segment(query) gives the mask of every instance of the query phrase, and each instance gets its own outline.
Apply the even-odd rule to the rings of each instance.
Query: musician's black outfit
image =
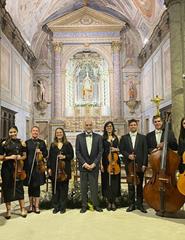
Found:
[[[23,181],[17,178],[16,180],[15,191],[15,197],[14,194],[14,184],[15,160],[5,160],[7,161],[3,161],[2,166],[1,172],[2,182],[2,190],[4,201],[5,203],[17,200],[23,200],[24,196]],[[13,155],[20,155],[22,156],[26,151],[25,147],[22,143],[20,139],[10,139],[3,141],[1,145],[0,146],[0,155],[4,155],[8,156]]]
[[[29,197],[40,197],[40,186],[44,184],[45,184],[45,178],[46,180],[45,173],[41,173],[38,168],[37,161],[34,157],[36,149],[37,148],[39,148],[41,151],[43,155],[43,158],[46,158],[48,154],[47,148],[45,143],[43,140],[39,139],[32,139],[32,138],[26,141],[27,160],[26,158],[25,162],[25,169],[27,177],[24,182],[24,186],[28,186],[28,193]],[[31,179],[29,183],[29,177],[30,179]],[[32,163],[33,165],[33,170],[32,167]],[[31,174],[31,178],[30,178],[30,174]],[[33,163],[34,160],[34,165]]]
[[[70,142],[65,142],[60,150],[55,142],[50,145],[49,156],[47,164],[48,169],[51,169],[52,188],[53,198],[53,206],[54,208],[53,213],[57,213],[59,210],[62,214],[66,211],[67,203],[68,191],[69,181],[71,178],[71,161],[74,157],[74,153],[73,148]],[[64,155],[66,159],[62,159],[65,163],[64,169],[63,170],[66,175],[67,175],[67,179],[63,181],[57,180],[56,181],[56,193],[54,193],[55,183],[55,177],[57,177],[60,170],[61,169],[58,169],[56,174],[56,165],[57,161],[58,161],[58,166],[60,165],[59,161],[62,161],[58,159],[57,158],[57,156],[61,154]]]

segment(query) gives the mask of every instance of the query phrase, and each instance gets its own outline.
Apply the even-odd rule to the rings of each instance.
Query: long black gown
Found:
[[[46,158],[48,154],[48,151],[46,145],[44,141],[40,139],[32,139],[32,138],[26,141],[26,146],[27,160],[26,158],[24,167],[26,172],[27,177],[24,182],[24,186],[28,186],[28,183],[31,170],[34,156],[36,148],[37,147],[40,149],[42,153],[44,158]],[[45,184],[46,176],[45,178],[45,173],[40,173],[40,172],[37,166],[37,161],[35,161],[31,177],[31,180],[29,186],[38,187],[44,184]]]
[[[64,143],[61,149],[57,148],[59,147],[54,143],[52,143],[49,152],[49,156],[47,164],[48,169],[51,169],[52,173],[52,177],[51,175],[52,180],[53,198],[53,207],[58,210],[62,210],[61,211],[66,209],[66,205],[68,194],[69,179],[71,179],[71,160],[73,159],[74,155],[73,147],[72,146],[70,142]],[[61,161],[64,161],[65,163],[64,172],[66,173],[67,177],[68,178],[64,181],[57,181],[56,184],[56,194],[54,194],[54,187],[55,179],[56,165],[57,155],[60,155],[58,154],[62,154],[66,156],[67,157]]]
[[[102,162],[104,170],[104,172],[101,172],[102,188],[102,195],[107,198],[110,203],[114,203],[117,196],[118,198],[121,194],[120,191],[120,174],[115,175],[111,175],[111,186],[109,186],[109,174],[107,170],[109,165],[108,156],[110,151],[111,143],[108,141],[104,139],[103,142],[103,149]],[[115,138],[112,143],[112,147],[117,148],[118,148],[119,143],[118,138]],[[119,161],[118,164],[120,164]]]
[[[179,138],[178,153],[180,156],[181,160],[179,165],[179,169],[180,173],[183,173],[185,170],[185,164],[183,164],[183,160],[182,157],[185,151],[185,139]]]
[[[19,179],[16,179],[16,183],[15,196],[14,195],[14,174],[15,168],[14,166],[15,160],[5,160],[7,161],[3,161],[2,166],[1,174],[2,180],[2,189],[4,201],[5,203],[17,200],[21,200],[24,199],[23,181]],[[10,139],[3,141],[3,142],[0,147],[0,155],[4,155],[8,156],[13,155],[24,155],[22,154],[26,152],[26,149],[23,143],[20,139]]]

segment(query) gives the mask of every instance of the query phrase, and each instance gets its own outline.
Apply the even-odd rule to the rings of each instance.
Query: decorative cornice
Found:
[[[34,54],[26,42],[23,38],[20,32],[16,26],[15,25],[9,13],[8,13],[5,8],[6,2],[7,1],[1,0],[0,5],[0,15],[1,23],[0,21],[1,26],[0,26],[2,31],[15,48],[29,65],[30,65],[31,68],[34,68],[36,65],[36,58]]]
[[[158,24],[155,28],[148,42],[144,47],[139,54],[138,59],[138,65],[141,69],[147,61],[160,44],[165,37],[169,32],[169,15],[167,11],[167,9],[163,14]]]

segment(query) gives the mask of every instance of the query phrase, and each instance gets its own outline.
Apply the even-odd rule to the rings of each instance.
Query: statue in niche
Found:
[[[136,100],[137,96],[137,90],[136,85],[132,82],[134,81],[130,81],[129,84],[129,100]]]
[[[46,90],[42,80],[37,80],[36,85],[37,83],[37,98],[39,102],[44,101],[45,101],[45,92]]]
[[[93,96],[93,83],[89,76],[89,74],[87,71],[86,76],[83,81],[82,86],[82,96],[84,100],[91,100]]]

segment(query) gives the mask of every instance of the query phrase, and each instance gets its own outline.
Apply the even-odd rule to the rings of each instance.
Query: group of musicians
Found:
[[[100,212],[104,210],[99,206],[98,194],[98,180],[99,170],[101,170],[102,195],[106,198],[108,211],[116,211],[116,198],[120,196],[120,185],[121,172],[119,155],[122,154],[126,172],[128,185],[129,206],[126,210],[128,213],[138,208],[143,214],[147,212],[143,205],[143,183],[144,173],[148,165],[148,155],[158,150],[163,150],[164,133],[163,122],[160,116],[154,116],[153,119],[155,130],[147,134],[147,136],[143,135],[138,132],[138,121],[134,119],[128,120],[128,134],[123,135],[119,141],[113,122],[109,121],[104,124],[103,136],[94,132],[92,119],[88,119],[84,121],[84,131],[76,137],[76,144],[75,148],[80,172],[80,186],[82,205],[80,213],[85,213],[88,209],[88,187],[90,190],[92,203],[95,211]],[[0,147],[0,159],[2,163],[1,175],[2,179],[2,193],[6,208],[5,219],[11,219],[11,202],[17,200],[19,201],[21,213],[21,217],[26,217],[28,213],[34,212],[40,214],[39,204],[40,200],[40,186],[44,184],[46,179],[45,172],[46,174],[45,161],[47,165],[47,171],[52,181],[53,209],[53,215],[59,212],[62,214],[66,212],[69,182],[71,175],[71,161],[74,157],[74,153],[72,145],[67,139],[65,132],[63,128],[57,128],[55,131],[54,140],[51,144],[48,152],[45,142],[39,138],[39,127],[33,126],[31,130],[31,138],[25,142],[17,138],[18,130],[16,126],[12,126],[9,130],[9,134],[8,138],[2,141]],[[181,158],[185,150],[185,118],[182,118],[178,144],[173,132],[169,130],[168,139],[168,147],[178,152]],[[23,186],[28,186],[29,205],[28,209],[25,208],[24,197],[24,190]],[[180,164],[180,171],[184,171],[184,165]]]

